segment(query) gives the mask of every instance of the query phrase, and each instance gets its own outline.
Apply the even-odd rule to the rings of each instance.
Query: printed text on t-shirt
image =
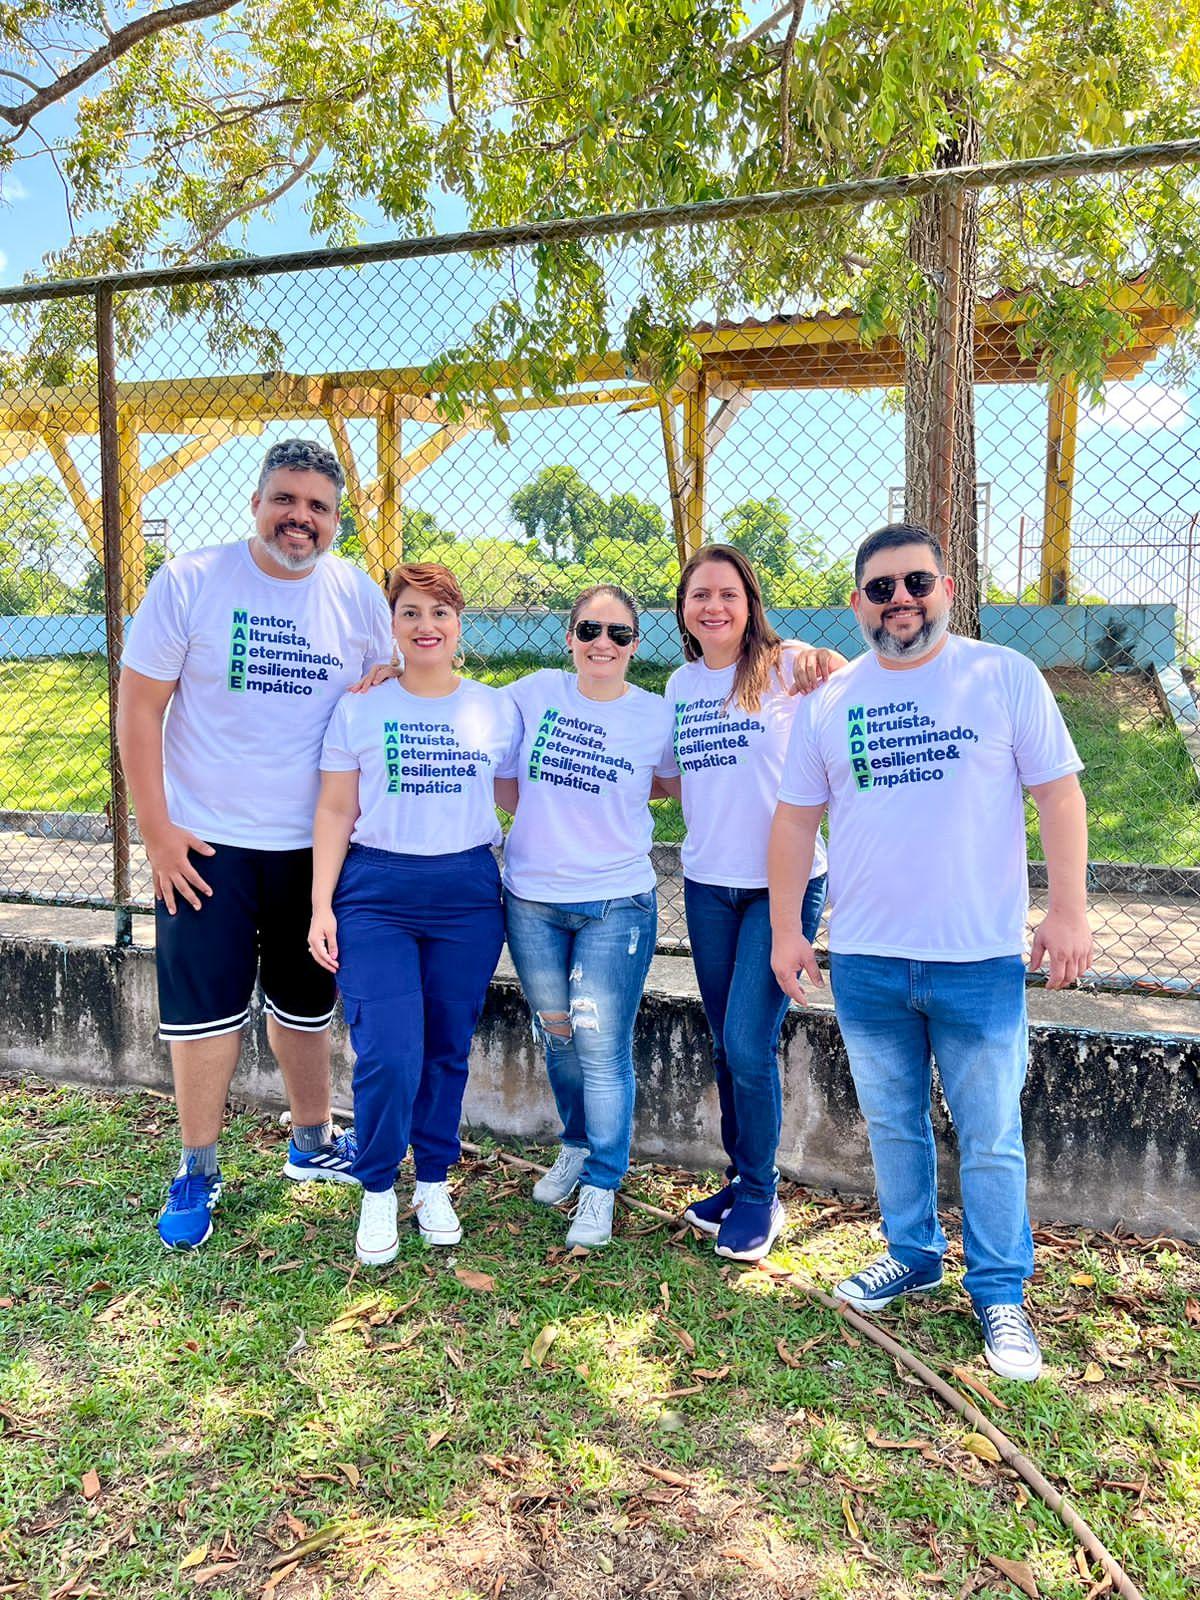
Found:
[[[387,789],[389,795],[401,794],[416,795],[462,793],[462,780],[477,777],[478,763],[489,764],[487,752],[477,749],[465,750],[460,745],[450,722],[386,720],[383,726]]]
[[[314,683],[328,683],[330,669],[343,670],[343,659],[332,652],[314,653],[309,639],[298,632],[292,619],[250,613],[248,609],[234,607],[232,617],[227,687],[232,691],[312,696]]]
[[[847,711],[849,757],[856,790],[863,792],[876,788],[944,780],[947,763],[962,759],[964,746],[979,742],[975,730],[961,724],[949,729],[938,729],[937,719],[921,713],[916,699],[870,706],[853,705]]]
[[[604,783],[617,783],[621,772],[632,774],[634,768],[626,758],[607,756],[608,732],[602,725],[566,715],[551,706],[545,710],[539,723],[529,757],[528,775],[531,780],[599,795]]]
[[[762,736],[765,730],[761,721],[751,716],[732,718],[727,714],[727,701],[723,696],[677,704],[675,713],[674,752],[677,765],[686,773],[715,767],[736,766],[750,747],[750,735]]]

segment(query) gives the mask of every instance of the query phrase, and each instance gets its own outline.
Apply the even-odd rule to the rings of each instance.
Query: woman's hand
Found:
[[[403,669],[402,664],[378,664],[370,669],[360,680],[349,686],[348,692],[357,694],[367,692],[372,688],[392,679],[401,677]]]
[[[313,912],[307,942],[310,953],[319,966],[335,974],[338,970],[337,921],[331,907],[324,907]]]
[[[821,647],[800,646],[793,659],[793,674],[788,693],[806,695],[820,686],[836,671],[847,664],[847,658],[835,650]]]

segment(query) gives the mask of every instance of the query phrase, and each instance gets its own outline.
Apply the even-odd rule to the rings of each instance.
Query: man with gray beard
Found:
[[[821,983],[811,944],[801,934],[800,909],[821,817],[829,814],[830,977],[837,1017],[870,1138],[887,1253],[836,1287],[840,1299],[871,1313],[904,1296],[938,1289],[946,1241],[937,1217],[936,1160],[930,1113],[932,1063],[935,1057],[959,1142],[966,1289],[982,1325],[986,1360],[1000,1376],[1030,1381],[1041,1373],[1041,1352],[1023,1306],[1024,1282],[1034,1270],[1020,1107],[1028,1051],[1023,951],[1028,899],[1023,787],[1037,806],[1049,882],[1049,909],[1034,934],[1030,965],[1049,960],[1049,987],[1073,983],[1090,965],[1092,946],[1085,901],[1087,830],[1078,756],[1048,688],[1034,664],[1015,651],[955,635],[948,630],[954,591],[937,538],[916,525],[894,523],[871,534],[857,550],[852,606],[869,649],[815,692],[797,712],[782,778],[768,859],[774,974],[789,997],[803,1004],[800,974]]]
[[[194,1249],[207,1240],[222,1186],[216,1144],[256,981],[261,982],[269,1043],[282,1072],[294,1119],[285,1175],[354,1183],[354,1136],[335,1133],[331,1123],[329,1027],[335,1002],[334,982],[307,950],[312,874],[312,830],[324,730],[343,691],[390,655],[390,617],[382,593],[365,573],[329,552],[338,527],[343,474],[335,457],[318,443],[293,438],[268,449],[250,505],[255,530],[249,539],[180,554],[157,572],[134,619],[122,664],[118,708],[119,744],[155,886],[160,1033],[171,1051],[183,1150],[157,1228],[167,1248]]]

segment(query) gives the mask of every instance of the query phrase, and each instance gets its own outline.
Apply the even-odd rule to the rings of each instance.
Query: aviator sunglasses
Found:
[[[939,573],[918,570],[904,575],[900,578],[890,576],[878,577],[868,581],[863,586],[863,591],[870,602],[877,605],[889,603],[892,599],[898,583],[902,582],[909,596],[915,599],[927,597],[933,590],[938,580]]]
[[[628,647],[637,636],[636,630],[632,625],[624,623],[610,623],[606,624],[592,620],[581,620],[574,625],[573,632],[580,641],[586,643],[594,642],[604,632],[612,642],[620,647]]]

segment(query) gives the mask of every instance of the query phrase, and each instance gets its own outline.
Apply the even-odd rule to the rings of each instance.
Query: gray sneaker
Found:
[[[556,1206],[569,1197],[578,1186],[582,1169],[590,1153],[586,1147],[574,1147],[562,1145],[554,1163],[535,1185],[532,1192],[533,1199],[543,1205]]]
[[[984,1353],[988,1364],[999,1376],[1018,1381],[1033,1381],[1039,1377],[1042,1369],[1042,1357],[1038,1343],[1024,1308],[1018,1304],[998,1304],[979,1309],[976,1313],[982,1326],[984,1338]]]
[[[579,1199],[571,1214],[572,1222],[565,1239],[568,1247],[582,1246],[589,1249],[603,1246],[611,1240],[615,1192],[585,1184],[580,1187]]]

